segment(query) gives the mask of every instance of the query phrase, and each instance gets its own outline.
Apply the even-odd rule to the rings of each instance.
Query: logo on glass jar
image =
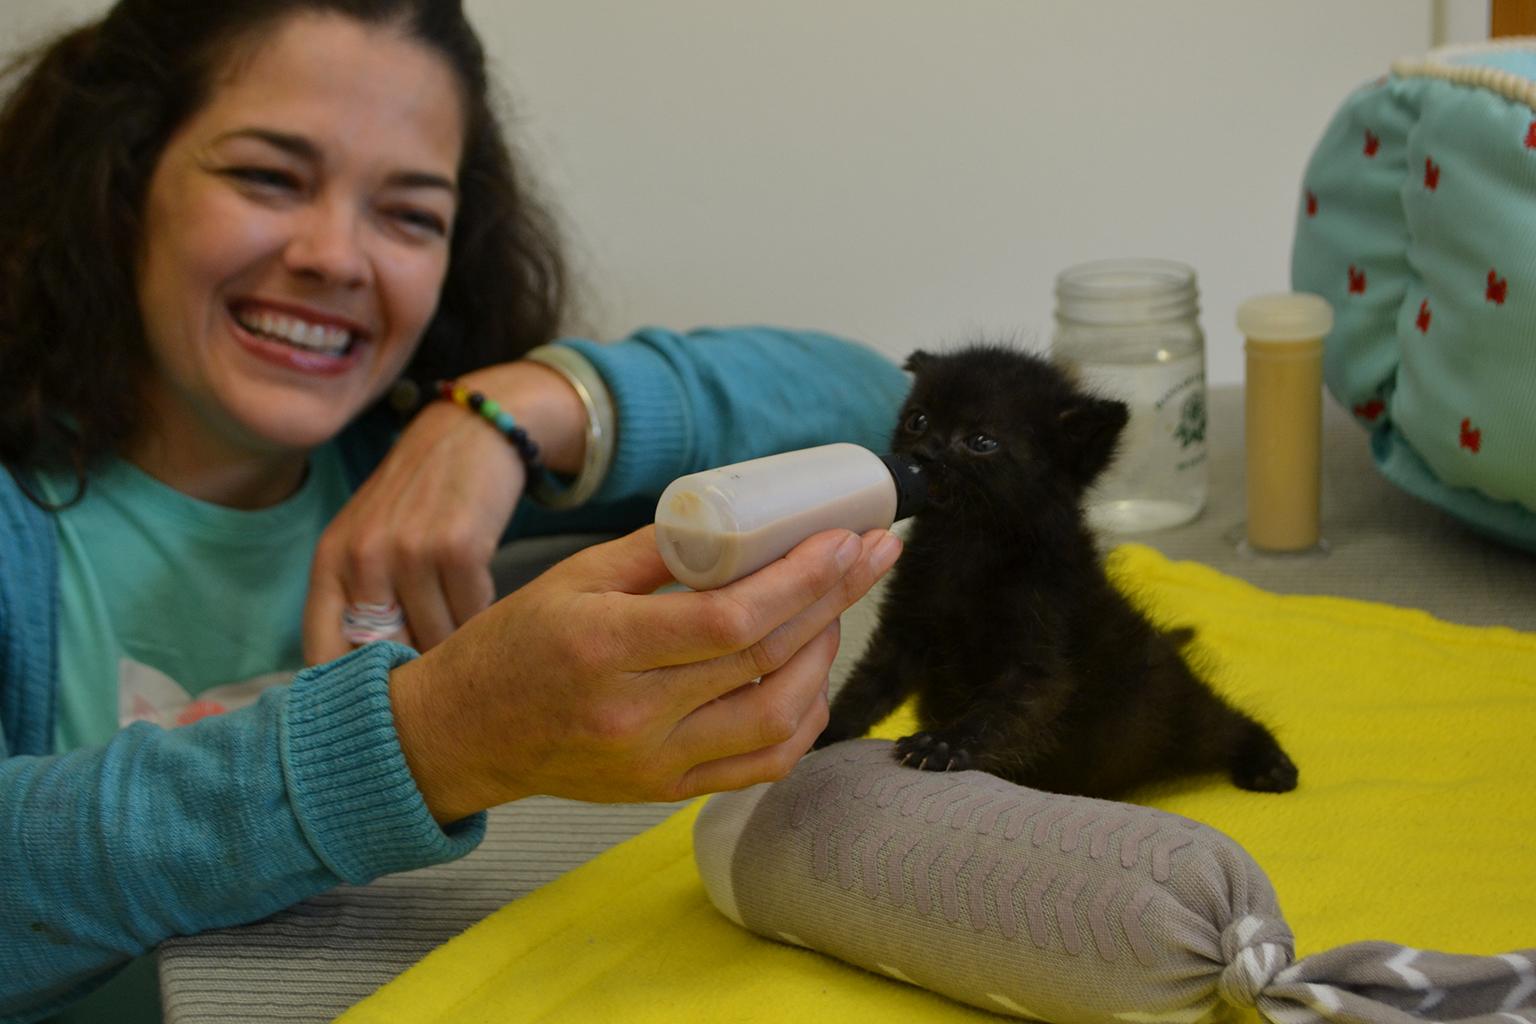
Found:
[[[1204,441],[1206,428],[1206,411],[1203,393],[1198,390],[1186,397],[1180,411],[1180,421],[1174,432],[1182,447],[1187,448],[1191,445]]]

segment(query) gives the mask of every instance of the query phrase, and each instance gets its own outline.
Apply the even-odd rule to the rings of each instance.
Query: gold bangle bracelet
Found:
[[[530,496],[540,504],[553,509],[570,509],[582,505],[597,492],[606,477],[616,444],[616,416],[612,396],[601,376],[588,360],[575,350],[560,345],[544,345],[531,350],[523,358],[546,366],[561,374],[576,392],[586,412],[587,420],[582,466],[576,477],[564,485],[557,481],[553,473],[545,471],[530,489]]]

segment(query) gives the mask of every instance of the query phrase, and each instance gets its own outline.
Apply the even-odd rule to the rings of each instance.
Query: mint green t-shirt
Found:
[[[115,459],[92,477],[81,501],[57,513],[59,563],[58,688],[55,739],[58,752],[105,742],[121,727],[144,719],[169,728],[254,702],[266,687],[288,681],[303,666],[301,628],[312,553],[322,532],[351,494],[338,451],[327,445],[316,451],[300,490],[278,505],[258,510],[238,510],[203,502],[170,488],[124,460]],[[74,494],[73,478],[53,474],[41,481],[44,496],[55,503]]]
[[[59,561],[58,681],[55,745],[59,752],[104,742],[130,721],[149,720],[168,728],[252,703],[267,686],[288,682],[302,666],[301,626],[312,553],[321,533],[351,494],[340,456],[332,445],[316,450],[304,482],[294,495],[274,507],[252,511],[224,508],[183,495],[125,461],[114,459],[92,478],[81,501],[56,514]],[[127,1024],[149,1024],[160,1019],[154,957],[139,957],[102,988],[53,1019],[58,1024],[110,1019]],[[55,505],[74,494],[73,477],[52,473],[39,480],[43,496]]]

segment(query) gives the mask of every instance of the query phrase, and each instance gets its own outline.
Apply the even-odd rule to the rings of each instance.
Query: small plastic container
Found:
[[[1321,528],[1321,493],[1323,338],[1332,330],[1333,310],[1325,299],[1308,293],[1287,293],[1253,297],[1238,307],[1237,326],[1245,338],[1245,451],[1246,542],[1258,552],[1301,553],[1324,549]]]
[[[1117,457],[1085,499],[1089,522],[1097,529],[1124,534],[1172,527],[1197,517],[1207,499],[1206,395],[1204,337],[1198,322],[1199,305],[1195,271],[1182,263],[1157,259],[1126,259],[1082,264],[1063,271],[1056,280],[1056,328],[1052,345],[1053,360],[1070,369],[1091,391],[1126,402],[1130,412]]]
[[[839,443],[768,456],[677,478],[661,493],[655,516],[658,550],[676,580],[696,590],[720,587],[765,566],[817,532],[838,527],[858,533],[887,526],[918,511],[926,499],[926,483],[917,464],[899,455],[879,456],[857,444]]]

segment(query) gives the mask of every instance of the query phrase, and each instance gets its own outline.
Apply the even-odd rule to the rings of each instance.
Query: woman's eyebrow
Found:
[[[418,171],[400,171],[389,175],[388,182],[391,186],[409,188],[439,188],[447,191],[457,197],[457,187],[453,181],[443,176],[434,173]]]
[[[252,138],[266,143],[291,155],[317,163],[322,159],[318,147],[302,136],[256,127],[245,127],[221,133],[212,141],[216,144],[233,138]]]
[[[296,157],[317,164],[322,162],[322,156],[318,148],[304,136],[256,127],[245,127],[222,133],[213,140],[215,144],[234,138],[253,138]],[[395,187],[414,188],[435,188],[442,189],[456,196],[457,188],[455,181],[442,175],[431,172],[411,170],[393,172],[388,179],[388,184]]]

